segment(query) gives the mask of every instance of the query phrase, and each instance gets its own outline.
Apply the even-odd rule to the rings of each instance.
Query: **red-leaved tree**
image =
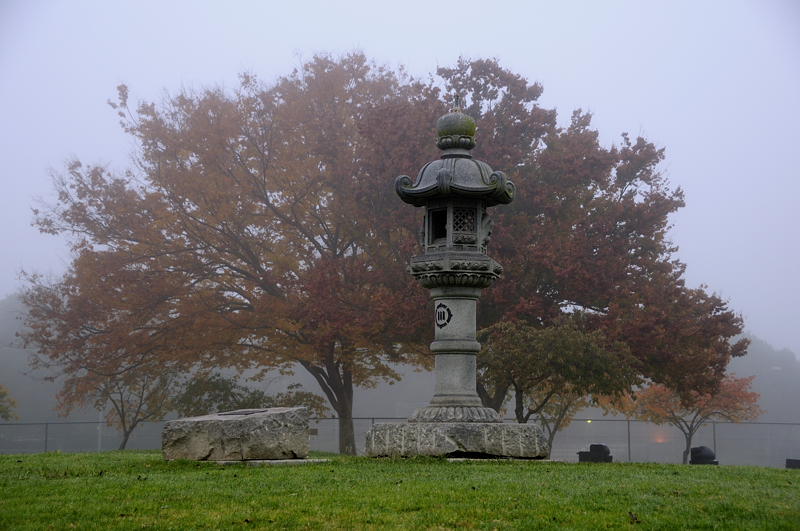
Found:
[[[686,464],[691,450],[692,439],[699,428],[712,420],[719,420],[737,423],[754,420],[763,412],[758,405],[759,394],[750,390],[753,377],[737,378],[733,375],[727,375],[713,393],[690,392],[687,397],[682,397],[673,391],[662,385],[654,384],[635,392],[634,415],[639,419],[658,424],[669,424],[675,426],[684,434],[685,446],[683,453],[683,463]]]
[[[681,189],[672,190],[660,167],[665,151],[647,140],[622,134],[618,145],[601,146],[589,114],[575,110],[567,127],[557,127],[555,111],[542,109],[537,103],[542,87],[502,68],[495,60],[461,60],[454,68],[440,68],[439,73],[465,100],[465,112],[476,119],[478,126],[475,156],[489,163],[493,169],[504,171],[517,187],[517,197],[511,205],[498,207],[489,251],[504,267],[504,277],[484,292],[479,302],[478,327],[491,331],[499,323],[521,322],[542,332],[558,325],[563,316],[579,311],[584,315],[582,327],[617,362],[608,364],[609,373],[575,374],[585,388],[593,376],[597,385],[610,384],[616,366],[625,366],[634,371],[634,379],[617,378],[617,392],[621,392],[633,382],[649,380],[672,387],[685,397],[692,392],[711,392],[721,383],[729,358],[745,354],[748,340],[730,341],[742,332],[742,318],[729,309],[726,302],[702,288],[688,289],[683,281],[684,265],[672,257],[675,248],[668,239],[669,216],[685,204]],[[543,354],[521,341],[518,348],[495,349],[490,343],[503,340],[489,331],[478,365],[497,366],[500,356],[508,371],[481,371],[478,390],[486,406],[499,409],[511,391],[526,392],[509,377],[537,364]],[[528,374],[546,384],[565,371],[554,365],[547,376],[538,370]]]

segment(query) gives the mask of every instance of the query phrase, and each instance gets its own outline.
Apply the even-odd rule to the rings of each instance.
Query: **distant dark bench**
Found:
[[[612,462],[612,457],[610,454],[610,449],[604,444],[591,444],[589,451],[578,451],[579,462],[604,462],[608,463]]]
[[[718,465],[718,462],[715,458],[715,454],[713,450],[705,446],[700,446],[691,448],[691,457],[690,464],[695,465]]]

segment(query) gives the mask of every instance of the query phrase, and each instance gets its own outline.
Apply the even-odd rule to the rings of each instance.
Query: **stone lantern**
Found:
[[[460,112],[456,99],[456,108],[437,122],[437,147],[442,150],[441,158],[424,165],[414,182],[406,175],[396,180],[396,192],[404,202],[426,209],[422,231],[423,255],[412,258],[409,270],[421,286],[429,290],[434,303],[434,322],[435,338],[430,347],[435,356],[436,388],[429,405],[415,411],[406,424],[376,424],[367,434],[366,454],[371,456],[392,455],[461,455],[491,457],[541,458],[547,455],[547,445],[540,430],[533,425],[505,424],[494,409],[483,407],[476,391],[476,357],[481,347],[476,338],[476,305],[482,289],[490,286],[502,274],[502,266],[486,254],[494,222],[487,213],[487,208],[513,201],[516,189],[502,172],[494,172],[486,163],[472,158],[470,152],[475,146],[476,123],[472,118]]]

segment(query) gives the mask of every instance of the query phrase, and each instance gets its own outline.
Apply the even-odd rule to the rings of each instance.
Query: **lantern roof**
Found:
[[[400,176],[396,181],[396,192],[402,200],[417,207],[424,206],[431,200],[447,197],[479,198],[487,206],[510,203],[515,197],[515,187],[501,171],[493,172],[489,165],[472,157],[470,152],[475,146],[476,123],[473,118],[460,112],[456,96],[456,104],[451,112],[441,117],[437,123],[437,147],[443,151],[440,159],[427,163],[420,171],[415,182],[409,176]]]

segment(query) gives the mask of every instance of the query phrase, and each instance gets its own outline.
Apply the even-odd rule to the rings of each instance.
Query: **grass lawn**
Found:
[[[327,463],[287,466],[218,465],[206,462],[164,462],[159,451],[125,451],[104,453],[0,455],[0,529],[233,529],[256,528],[297,529],[716,529],[800,529],[800,470],[729,466],[700,466],[614,463],[610,464],[521,461],[458,461],[424,458],[406,460],[358,458],[311,454],[332,459]]]

